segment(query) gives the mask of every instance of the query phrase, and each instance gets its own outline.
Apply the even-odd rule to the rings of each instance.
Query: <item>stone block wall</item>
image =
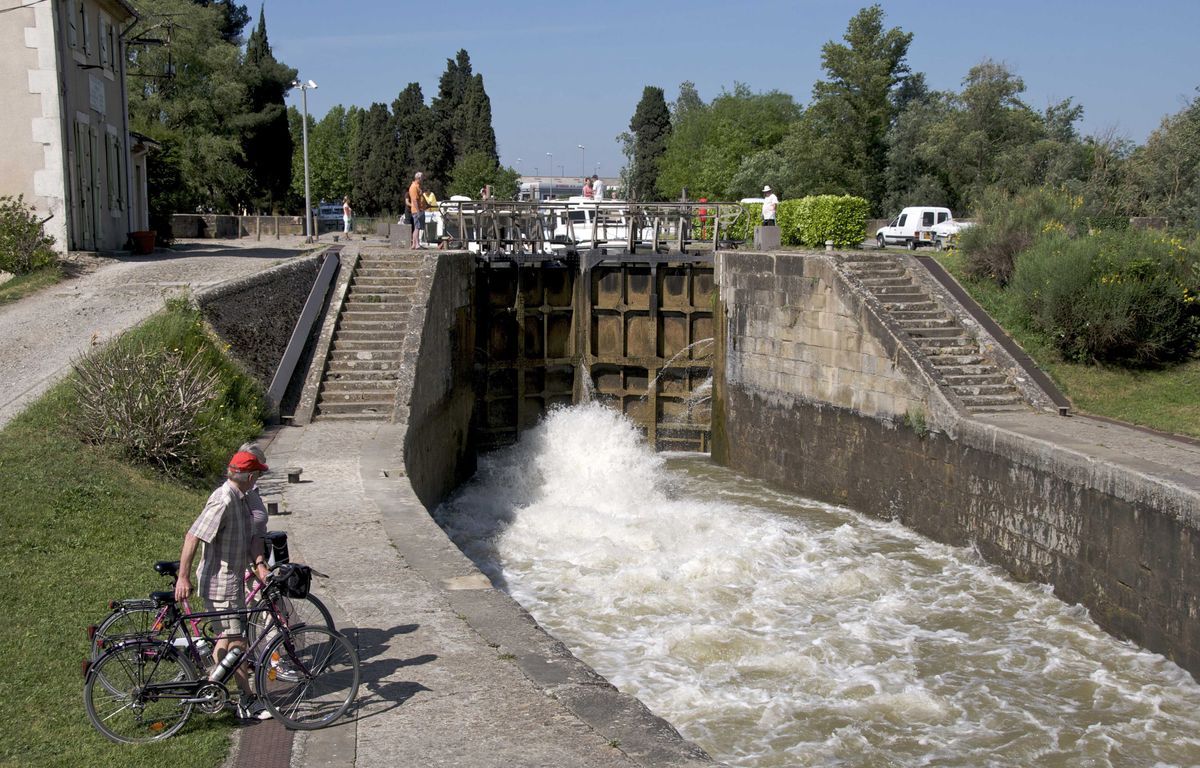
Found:
[[[903,418],[908,414],[947,414],[950,408],[902,344],[885,327],[861,297],[849,290],[829,259],[819,254],[722,252],[717,259],[717,280],[727,316],[727,379],[757,390],[830,404],[889,419]]]
[[[468,253],[436,252],[422,277],[403,350],[403,365],[393,421],[408,424],[405,440],[405,465],[411,484],[423,504],[431,509],[475,471],[475,454],[471,426],[475,402],[474,376],[475,326],[474,296],[475,284],[474,257]],[[419,303],[421,295],[428,296],[423,306]]]
[[[1019,579],[1051,584],[1063,601],[1084,604],[1104,629],[1167,656],[1200,678],[1200,506],[1194,492],[1119,466],[1095,461],[1064,448],[960,416],[941,406],[919,366],[904,363],[903,344],[872,318],[847,284],[836,279],[820,255],[743,255],[722,259],[718,276],[725,321],[720,337],[714,391],[713,459],[807,497],[843,505],[883,519],[894,519],[933,539],[956,546],[971,546]],[[931,432],[897,416],[922,402],[939,424]]]
[[[231,345],[233,354],[265,387],[269,385],[283,355],[319,270],[324,251],[294,258],[257,274],[230,281],[196,293],[194,299],[206,319],[221,338]]]

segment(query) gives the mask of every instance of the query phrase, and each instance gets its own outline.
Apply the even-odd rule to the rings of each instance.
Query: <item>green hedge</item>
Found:
[[[821,195],[782,201],[777,209],[777,223],[780,228],[782,245],[790,246],[823,247],[826,242],[832,240],[835,247],[855,247],[863,242],[870,205],[865,199],[852,196]],[[740,216],[727,231],[729,239],[752,241],[754,228],[762,222],[761,204],[745,204]]]
[[[1102,362],[1131,367],[1153,366],[1186,359],[1194,353],[1200,340],[1200,249],[1153,233],[1125,229],[1072,238],[1061,232],[1043,236],[1018,258],[1010,289],[1017,293],[1034,326],[1049,335],[1064,358],[1079,362]]]

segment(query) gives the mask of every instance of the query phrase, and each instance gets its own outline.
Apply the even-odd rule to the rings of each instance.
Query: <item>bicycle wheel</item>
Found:
[[[93,726],[108,739],[118,743],[146,743],[166,739],[181,729],[191,715],[193,704],[188,701],[194,694],[185,690],[186,684],[196,681],[196,673],[190,661],[167,643],[149,640],[139,641],[134,640],[111,648],[90,667],[85,683],[84,697],[87,714]],[[148,686],[170,684],[183,684],[177,689],[154,690]]]
[[[285,597],[278,598],[276,604],[288,627],[295,628],[303,625],[324,627],[336,632],[335,624],[327,607],[312,593],[301,599]],[[271,614],[265,612],[253,613],[248,624],[248,637],[251,644],[261,635],[271,621]],[[261,601],[256,601],[255,606],[262,605]]]
[[[143,638],[152,638],[162,630],[156,626],[159,609],[149,600],[129,600],[121,603],[101,622],[93,636],[90,654],[90,660],[94,662],[107,650],[119,643],[129,640]]]
[[[261,658],[280,662],[259,663],[255,678],[257,690],[274,716],[290,728],[309,730],[329,725],[345,713],[355,698],[360,680],[359,660],[352,644],[342,635],[324,627],[306,626],[281,633],[268,645]]]

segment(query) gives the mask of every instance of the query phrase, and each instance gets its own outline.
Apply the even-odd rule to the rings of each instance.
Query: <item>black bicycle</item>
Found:
[[[84,702],[90,722],[106,737],[118,743],[144,743],[167,739],[183,728],[195,708],[210,715],[223,712],[231,694],[227,684],[234,670],[246,657],[256,663],[252,683],[273,716],[287,727],[306,730],[326,727],[344,714],[354,701],[360,681],[359,659],[351,641],[329,627],[288,623],[284,601],[303,599],[308,593],[312,569],[292,562],[275,567],[267,581],[262,602],[249,608],[186,614],[175,610],[163,636],[137,637],[110,646],[97,660],[85,662]],[[265,626],[242,657],[235,648],[208,674],[199,674],[193,660],[198,654],[195,636],[184,627],[186,621],[222,619],[235,616],[249,622],[265,616]],[[160,608],[174,601],[174,594],[162,592],[153,594],[151,600]],[[182,637],[182,648],[175,642]]]

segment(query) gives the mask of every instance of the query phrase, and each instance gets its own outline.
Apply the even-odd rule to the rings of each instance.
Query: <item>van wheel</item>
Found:
[[[942,239],[939,238],[934,241],[934,250],[940,252],[944,250],[944,243]]]
[[[877,241],[879,249],[886,249],[886,242],[884,236],[881,234],[877,236]]]
[[[916,240],[909,240],[907,243],[908,250],[912,251],[916,251],[918,246]]]

